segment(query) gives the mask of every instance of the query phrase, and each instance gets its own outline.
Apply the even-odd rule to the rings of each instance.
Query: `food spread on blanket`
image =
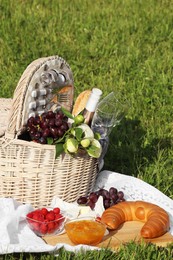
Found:
[[[75,244],[97,245],[103,238],[106,229],[110,231],[115,230],[122,224],[127,221],[136,221],[145,222],[140,232],[141,233],[141,237],[149,239],[159,237],[165,234],[170,229],[170,222],[169,217],[166,211],[157,205],[143,201],[125,201],[123,192],[119,191],[114,187],[112,187],[108,190],[102,189],[92,192],[87,196],[79,197],[76,202],[79,206],[79,214],[77,218],[73,219],[67,218],[61,213],[61,209],[57,207],[53,209],[47,210],[46,208],[38,209],[27,214],[27,220],[30,225],[30,227],[37,235],[42,236],[49,234],[59,234],[63,229],[65,224],[65,230],[70,240]],[[102,214],[95,216],[92,215],[99,198],[102,198],[103,208]]]
[[[122,191],[118,191],[115,187],[111,187],[109,190],[103,189],[92,192],[86,196],[80,196],[76,201],[80,209],[80,214],[77,219],[73,220],[69,219],[65,222],[65,230],[71,241],[75,244],[80,244],[97,245],[102,239],[105,233],[106,228],[109,230],[115,230],[123,223],[127,221],[141,221],[145,223],[141,230],[141,236],[145,238],[153,238],[161,236],[169,230],[170,224],[169,217],[166,211],[154,204],[142,201],[125,201],[124,194]],[[63,152],[73,155],[83,150],[90,156],[97,158],[101,156],[102,150],[101,133],[94,132],[90,124],[85,123],[85,115],[87,103],[92,94],[92,90],[86,90],[79,94],[73,107],[72,113],[64,108],[61,107],[55,111],[48,111],[34,117],[30,117],[27,122],[26,129],[31,140],[43,144],[52,144],[56,145],[56,156],[59,156]],[[54,234],[62,231],[62,223],[64,223],[65,218],[60,212],[59,208],[48,210],[43,208],[33,211],[27,215],[27,220],[31,228],[37,235],[42,236],[46,234]],[[101,196],[103,200],[103,211],[101,215],[96,217],[93,219],[80,219],[81,215],[90,214],[95,208],[97,201]],[[95,110],[93,111],[88,111],[87,116],[92,117]],[[99,89],[95,89],[101,96],[102,92]],[[97,104],[100,97],[97,97]],[[92,118],[89,119],[90,123]]]

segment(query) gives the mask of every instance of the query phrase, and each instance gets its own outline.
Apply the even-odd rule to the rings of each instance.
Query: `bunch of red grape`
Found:
[[[88,196],[82,196],[78,198],[77,202],[79,205],[83,205],[90,206],[91,209],[94,209],[95,207],[95,205],[100,195],[101,196],[103,197],[103,204],[105,209],[106,209],[120,202],[125,201],[124,197],[124,193],[122,191],[118,191],[116,188],[112,187],[108,190],[104,189],[99,189],[99,190],[95,192],[91,192]]]
[[[31,139],[32,140],[39,143],[44,144],[48,143],[47,142],[47,137],[52,137],[53,139],[57,139],[61,138],[68,129],[68,122],[67,124],[68,119],[63,113],[60,109],[56,112],[51,111],[45,112],[39,116],[31,117],[28,119],[26,127]]]

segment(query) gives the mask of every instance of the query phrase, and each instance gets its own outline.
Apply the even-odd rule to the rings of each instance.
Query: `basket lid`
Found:
[[[25,128],[26,123],[29,117],[32,116],[39,115],[49,110],[55,110],[58,106],[62,106],[70,111],[72,110],[74,93],[74,84],[73,75],[69,65],[67,64],[65,60],[58,56],[52,56],[40,58],[34,61],[26,68],[21,77],[14,92],[12,103],[7,130],[6,130],[5,134],[7,137],[12,139],[21,134]],[[63,77],[63,84],[59,85],[54,81],[52,82],[45,82],[42,77],[50,72]]]

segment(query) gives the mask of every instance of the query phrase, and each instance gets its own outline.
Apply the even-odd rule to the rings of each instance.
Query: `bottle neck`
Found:
[[[86,105],[85,109],[90,112],[95,112],[98,102],[97,100],[93,100],[92,98],[90,99],[89,99]]]
[[[94,117],[94,112],[91,112],[87,110],[86,109],[85,107],[83,114],[84,118],[85,118],[84,123],[90,126],[92,121],[93,115]]]

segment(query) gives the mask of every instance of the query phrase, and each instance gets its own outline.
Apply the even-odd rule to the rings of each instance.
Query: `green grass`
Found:
[[[120,91],[129,100],[130,106],[126,117],[119,126],[115,128],[110,137],[110,145],[105,160],[105,169],[114,171],[137,177],[149,183],[173,199],[173,112],[172,100],[173,92],[173,15],[173,0],[71,0],[34,0],[9,0],[0,0],[0,15],[1,19],[0,28],[0,97],[11,97],[18,81],[26,66],[36,59],[45,56],[58,55],[64,58],[70,65],[74,75],[75,83],[75,97],[83,90],[95,86],[102,89],[105,95],[112,91]],[[121,249],[121,253],[117,255],[115,259],[171,259],[171,254],[164,257],[170,249],[159,250],[152,246],[146,246],[144,252],[142,247],[132,243]],[[109,258],[110,252],[101,255],[90,252],[91,256],[84,259],[103,259],[102,256]],[[62,252],[67,255],[61,259],[74,259],[66,252]],[[52,259],[51,258],[43,254],[42,259]],[[144,258],[140,258],[142,252],[146,254]]]
[[[145,244],[142,242],[139,244],[133,243],[135,242],[131,242],[126,245],[120,248],[119,251],[113,252],[109,249],[108,248],[104,249],[102,249],[99,251],[82,251],[76,254],[72,252],[65,251],[64,249],[60,249],[58,253],[48,254],[11,254],[7,255],[2,258],[4,260],[25,260],[23,259],[32,260],[39,260],[37,259],[46,260],[51,260],[55,259],[60,260],[64,259],[69,260],[103,260],[107,259],[108,260],[124,260],[128,259],[133,260],[161,260],[165,259],[168,260],[172,260],[173,258],[173,245],[169,245],[167,248],[157,247],[155,245],[149,244]]]

